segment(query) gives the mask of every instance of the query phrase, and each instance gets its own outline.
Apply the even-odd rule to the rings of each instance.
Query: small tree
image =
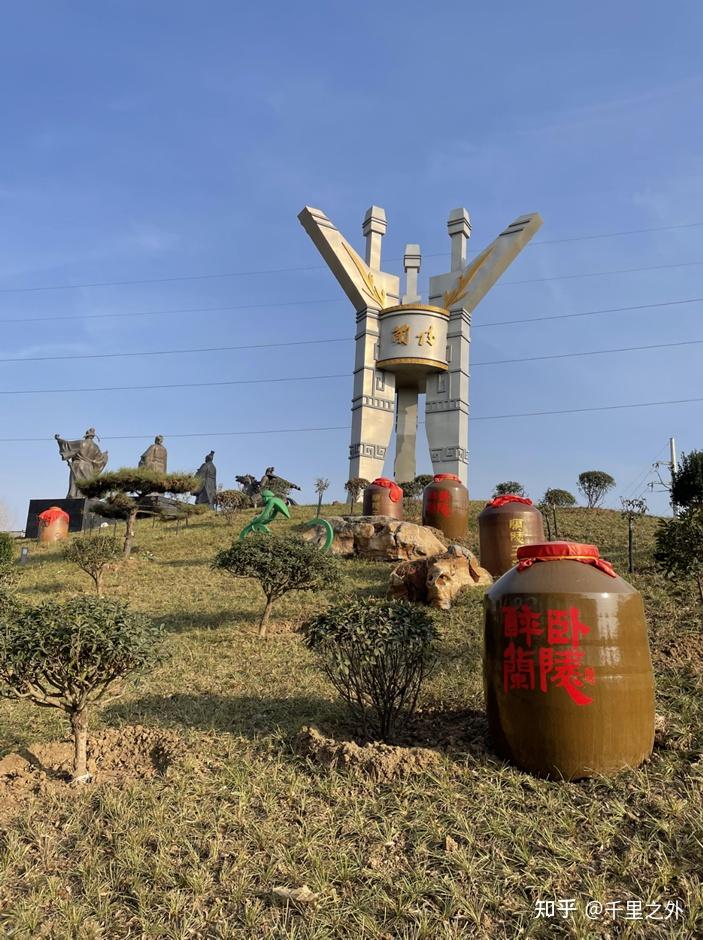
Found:
[[[313,544],[297,537],[282,537],[260,533],[253,533],[244,539],[234,541],[231,547],[218,553],[213,566],[237,578],[250,578],[258,580],[267,600],[259,624],[259,636],[265,638],[273,603],[291,590],[312,590],[325,588],[335,583],[339,575],[336,561],[322,552]]]
[[[48,602],[36,607],[24,607],[13,616],[3,616],[0,626],[0,694],[8,698],[27,699],[42,707],[54,707],[64,710],[70,718],[74,744],[73,779],[78,782],[87,782],[87,742],[89,706],[106,699],[108,691],[116,694],[115,685],[127,676],[151,665],[157,660],[156,646],[161,634],[143,615],[130,612],[122,602],[83,595],[62,603]]]
[[[526,494],[523,485],[516,481],[505,481],[496,485],[495,487],[493,496],[496,497],[507,495],[515,495],[524,497]]]
[[[365,733],[371,732],[387,742],[414,712],[421,686],[436,662],[437,628],[426,610],[409,602],[374,598],[356,598],[334,607],[308,621],[303,627],[303,633],[308,647],[318,655],[324,673],[361,723]]]
[[[603,471],[592,470],[581,473],[578,478],[578,488],[587,501],[588,508],[597,508],[602,502],[607,492],[615,486],[615,481],[613,477],[607,473]]]
[[[542,511],[547,525],[548,533],[548,537],[551,541],[552,535],[552,525],[554,530],[554,537],[558,539],[559,535],[557,512],[557,507],[568,507],[576,504],[576,499],[570,492],[562,489],[551,488],[546,490],[539,507]],[[551,510],[551,524],[549,516]]]
[[[330,483],[329,479],[323,478],[316,478],[314,488],[318,496],[317,515],[319,517],[321,510],[323,495],[329,487]]]
[[[343,485],[349,496],[350,508],[351,515],[354,511],[354,505],[365,488],[370,485],[369,481],[363,478],[351,478]]]
[[[150,494],[167,494],[171,495],[189,493],[197,489],[201,482],[194,476],[180,473],[164,474],[153,470],[143,469],[123,468],[117,471],[99,476],[87,481],[78,483],[79,489],[88,498],[106,498],[103,503],[95,506],[92,511],[107,518],[122,519],[126,522],[126,529],[124,545],[124,558],[129,557],[133,543],[136,519],[140,509],[139,500]]]
[[[80,536],[69,541],[65,545],[63,553],[66,560],[74,563],[92,579],[98,596],[102,596],[103,580],[105,574],[123,553],[114,537],[105,535],[95,536]]]
[[[647,505],[646,500],[638,498],[630,499],[621,498],[622,514],[627,520],[628,526],[628,573],[634,573],[633,548],[633,537],[634,519],[647,513]]]
[[[561,508],[571,507],[576,505],[576,498],[567,490],[555,488],[550,488],[546,490],[541,502],[543,505]]]
[[[411,481],[403,482],[398,484],[402,490],[405,500],[415,500],[422,494],[423,488],[417,478]]]
[[[690,506],[674,518],[660,521],[656,534],[655,561],[668,577],[693,578],[697,585],[700,602],[703,604],[703,506]]]
[[[703,451],[692,451],[688,454],[682,453],[679,467],[673,477],[671,495],[675,506],[685,508],[692,505],[703,505]]]

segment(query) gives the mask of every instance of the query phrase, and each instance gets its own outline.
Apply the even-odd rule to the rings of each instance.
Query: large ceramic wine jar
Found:
[[[545,541],[542,515],[533,505],[530,499],[510,494],[494,498],[478,516],[480,564],[495,577],[499,577],[515,565],[517,560],[517,551],[520,546]]]
[[[571,780],[637,766],[651,754],[654,735],[654,700],[653,677],[642,596],[599,557],[596,546],[562,542],[524,546],[518,550],[518,564],[494,583],[485,596],[484,685],[490,733],[495,751],[518,767],[538,775]]]
[[[403,519],[403,491],[394,481],[382,477],[374,480],[370,485],[365,488],[363,498],[363,514],[388,516],[399,519]]]
[[[467,488],[462,484],[460,478],[454,474],[445,473],[435,475],[432,482],[423,490],[423,504],[422,519],[423,525],[432,526],[440,530],[449,538],[461,538],[467,534],[469,501]]]
[[[68,536],[70,518],[68,513],[56,506],[53,506],[43,512],[38,517],[38,541],[41,543],[48,543],[64,539]]]

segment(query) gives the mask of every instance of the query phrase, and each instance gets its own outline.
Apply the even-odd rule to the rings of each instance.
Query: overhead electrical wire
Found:
[[[350,337],[258,344],[210,347],[199,347],[148,351],[87,354],[70,354],[58,356],[46,356],[11,358],[0,358],[0,363],[16,363],[136,357],[216,352],[284,347],[345,342],[353,342]],[[691,340],[594,350],[586,350],[528,357],[524,356],[509,359],[489,360],[478,360],[471,363],[472,367],[522,363],[597,355],[616,354],[626,352],[690,346],[703,344],[703,338]],[[193,387],[191,383],[163,386],[127,386],[124,390],[160,388]],[[66,391],[90,391],[121,390],[121,389],[57,389],[31,390],[31,394],[41,390],[48,393]],[[275,381],[294,381],[317,378],[315,376],[303,376],[301,377],[250,380],[258,382]],[[0,390],[0,394],[24,394],[22,391]],[[249,380],[239,380],[235,383],[203,383],[206,384],[240,384]]]
[[[203,280],[290,273],[325,269],[324,265],[305,265],[271,269],[259,269],[219,273],[191,275],[178,275],[156,278],[128,279],[109,281],[54,285],[29,286],[12,288],[0,288],[0,293],[16,293],[80,289],[137,285],[183,281],[196,281]],[[592,240],[638,234],[685,229],[703,226],[703,221],[650,228],[576,236],[532,242],[528,246],[548,245],[586,240]],[[425,257],[437,257],[447,252],[425,254]],[[386,259],[390,261],[401,261],[402,257]],[[530,283],[527,281],[514,281],[502,283]],[[537,280],[550,280],[556,278],[545,278]],[[698,265],[703,262],[691,262]],[[605,272],[609,273],[626,273],[624,272]]]
[[[703,397],[598,406],[542,411],[476,416],[472,416],[471,421],[489,421],[510,419],[608,411],[703,402]],[[164,434],[164,437],[174,439],[181,438],[234,436],[291,433],[300,433],[349,430],[349,423],[337,426],[301,428],[280,428],[260,430],[251,430]],[[52,439],[47,437],[37,437],[35,438],[1,438],[0,444],[17,443],[44,443]],[[137,440],[153,438],[153,434],[145,435],[103,435],[103,440]]]
[[[188,308],[176,308],[153,311],[141,311],[126,313],[97,314],[74,314],[56,317],[26,317],[0,319],[0,323],[10,323],[19,324],[39,322],[60,322],[68,320],[82,320],[142,317],[188,313],[216,312],[234,310],[251,310],[271,307],[304,306],[320,304],[343,303],[343,299],[336,298],[327,300],[292,301],[261,304],[249,304]],[[684,299],[593,310],[567,314],[552,315],[472,324],[472,329],[477,329],[561,319],[575,318],[690,304],[703,302],[703,296]]]

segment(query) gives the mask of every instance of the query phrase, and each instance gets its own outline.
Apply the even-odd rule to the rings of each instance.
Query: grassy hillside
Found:
[[[650,566],[655,519],[638,522],[636,585],[645,596],[657,685],[657,712],[663,718],[653,759],[635,773],[571,784],[539,781],[504,764],[486,750],[481,679],[481,590],[465,593],[450,613],[435,613],[443,634],[440,668],[429,683],[409,743],[437,747],[441,758],[427,771],[383,783],[317,766],[296,755],[291,742],[307,723],[338,739],[350,736],[345,716],[294,628],[342,592],[384,593],[390,565],[344,561],[343,579],[332,595],[291,594],[277,605],[269,641],[256,638],[256,622],[264,601],[256,584],[235,581],[210,569],[211,559],[253,514],[242,513],[234,527],[214,516],[198,517],[186,528],[138,523],[136,556],[107,580],[107,594],[124,598],[165,625],[168,658],[155,673],[128,688],[123,698],[94,715],[94,727],[168,729],[186,742],[186,751],[163,775],[77,788],[51,785],[6,809],[0,849],[0,935],[16,938],[293,938],[297,940],[491,937],[703,937],[703,771],[701,614],[688,587],[668,585]],[[626,577],[626,526],[618,513],[578,509],[559,512],[560,537],[596,542]],[[61,560],[59,550],[32,545],[21,593],[32,602],[89,589],[89,579]],[[54,712],[2,700],[0,704],[0,755],[65,735],[66,726]],[[535,919],[535,901],[577,898],[577,911],[569,918]],[[271,888],[305,885],[318,895],[313,904],[286,906],[276,902]],[[679,900],[685,911],[682,919],[646,920],[647,904]],[[623,902],[618,918],[587,919],[587,901]],[[625,901],[642,900],[642,919],[625,919]],[[290,526],[314,514],[304,507],[294,510]]]

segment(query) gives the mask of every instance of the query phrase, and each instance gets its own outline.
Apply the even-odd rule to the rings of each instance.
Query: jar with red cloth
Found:
[[[491,500],[478,517],[480,564],[495,577],[499,577],[515,565],[517,561],[517,551],[521,546],[545,541],[543,521],[542,515],[529,498],[507,493]]]
[[[370,485],[365,488],[363,498],[363,515],[387,516],[398,519],[403,519],[403,490],[392,480],[382,477],[374,480]]]
[[[440,529],[447,538],[460,538],[465,536],[468,530],[469,492],[456,474],[443,473],[434,475],[433,481],[423,490],[423,509],[422,518],[423,524]]]
[[[652,753],[654,733],[654,684],[642,596],[616,573],[611,565],[601,557],[596,546],[565,541],[521,546],[517,552],[518,564],[495,582],[485,595],[484,684],[489,730],[495,752],[517,766],[540,776],[569,780],[636,767]]]
[[[38,541],[41,543],[49,543],[61,540],[67,538],[69,531],[69,525],[70,519],[69,514],[59,507],[53,506],[39,514],[38,519],[39,526],[38,531]]]

